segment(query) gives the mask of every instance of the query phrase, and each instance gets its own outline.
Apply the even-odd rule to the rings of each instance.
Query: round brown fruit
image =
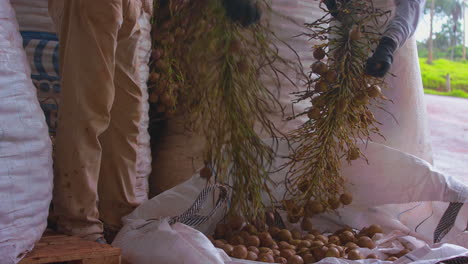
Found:
[[[294,250],[290,249],[282,249],[280,252],[280,256],[285,258],[288,259],[290,257],[295,255],[297,253]]]
[[[252,235],[256,235],[258,231],[257,230],[255,226],[251,224],[248,224],[242,228],[242,230],[247,232]]]
[[[297,247],[301,242],[301,240],[295,239],[294,239],[290,241],[290,244]]]
[[[340,253],[338,249],[335,247],[332,247],[328,248],[328,249],[326,253],[326,257],[333,257],[338,258],[340,257]]]
[[[321,235],[322,233],[318,230],[316,229],[312,229],[314,230],[309,231],[309,234],[311,234],[315,236]]]
[[[317,248],[312,249],[312,252],[315,258],[315,259],[320,260],[324,258],[325,258],[326,254],[328,250],[328,247],[324,246],[323,247]]]
[[[249,246],[247,249],[249,249],[247,250],[255,253],[258,255],[260,252],[258,248],[258,247]]]
[[[325,244],[328,244],[329,242],[329,241],[328,237],[327,237],[323,235],[318,235],[317,237],[316,235],[316,240],[320,240],[321,241]]]
[[[245,244],[245,243],[244,239],[240,236],[238,235],[236,235],[232,237],[229,241],[229,243],[235,246],[238,245]]]
[[[358,94],[355,98],[356,103],[358,103],[360,105],[367,105],[369,102],[369,98],[365,93],[362,93]]]
[[[344,205],[348,205],[352,203],[352,199],[353,199],[351,194],[349,193],[345,193],[340,196],[340,202]]]
[[[312,214],[319,214],[325,211],[323,204],[316,200],[309,200],[306,206],[307,207],[306,210],[310,212]]]
[[[292,235],[290,231],[286,229],[282,229],[278,234],[278,238],[280,241],[284,241],[288,242],[292,240]]]
[[[273,255],[269,254],[260,254],[258,257],[257,261],[269,263],[273,263],[275,261]]]
[[[276,241],[274,239],[273,242],[271,246],[269,247],[272,249],[279,249],[279,247]]]
[[[310,248],[312,244],[311,241],[306,240],[302,240],[299,244],[298,247],[303,248]]]
[[[303,247],[299,248],[297,251],[296,249],[296,254],[302,256],[308,253],[310,253],[310,249],[308,248]]]
[[[264,247],[260,247],[259,249],[259,253],[262,254],[271,254],[272,256],[273,252],[272,249]]]
[[[315,263],[316,261],[315,257],[311,254],[305,254],[303,257],[304,263],[306,264]]]
[[[376,224],[374,224],[370,226],[367,229],[367,234],[371,237],[377,233],[383,233],[383,230],[381,226]]]
[[[317,74],[321,75],[327,72],[328,68],[326,64],[320,61],[317,61],[313,63],[311,69],[312,67],[312,72]]]
[[[278,234],[278,233],[282,230],[277,227],[274,226],[269,228],[269,232],[271,235],[271,236],[276,238]]]
[[[353,233],[350,231],[345,231],[340,234],[339,235],[340,241],[345,244],[349,242],[353,242],[355,241],[355,237]]]
[[[287,263],[287,259],[284,258],[279,256],[275,256],[274,259],[275,263],[283,264],[287,264],[288,262]]]
[[[224,248],[222,247],[226,244],[224,243],[223,242],[219,240],[215,240],[214,242],[213,240],[213,245],[217,248]]]
[[[317,60],[321,60],[325,57],[326,53],[323,49],[324,48],[316,48],[313,53],[314,58]]]
[[[376,246],[373,240],[370,238],[366,236],[363,236],[358,239],[357,243],[360,247],[372,249],[376,247]]]
[[[292,235],[293,239],[297,240],[300,239],[301,239],[301,232],[296,230],[294,231],[292,231]]]
[[[370,86],[367,90],[367,93],[369,97],[374,98],[378,97],[382,95],[382,91],[380,87],[376,85],[374,85]]]
[[[245,259],[250,260],[254,261],[258,259],[258,254],[254,252],[250,251],[249,251],[247,255],[247,258]]]
[[[348,242],[345,244],[346,252],[348,252],[354,249],[359,249],[359,246],[356,244],[352,242]]]
[[[341,258],[342,257],[346,256],[345,255],[345,251],[343,247],[341,246],[340,246],[335,247],[339,250]]]
[[[239,215],[233,215],[229,217],[228,224],[232,230],[238,230],[243,226],[245,221],[243,217]]]
[[[272,249],[273,255],[275,256],[279,256],[280,254],[280,250],[276,249]]]
[[[316,120],[320,119],[321,115],[321,112],[319,108],[315,107],[311,108],[307,114],[308,118],[311,119]]]
[[[285,241],[281,241],[278,243],[279,249],[291,249],[291,245],[287,242]]]
[[[315,240],[315,236],[311,234],[305,234],[307,235],[303,236],[303,239],[310,241],[314,241]]]
[[[339,245],[341,244],[341,242],[338,236],[334,235],[333,235],[329,237],[328,243]]]
[[[222,249],[227,253],[225,254],[231,255],[231,254],[234,249],[234,247],[233,246],[229,244],[225,244]]]
[[[250,234],[249,233],[245,231],[242,231],[237,234],[242,237],[244,240],[244,241],[248,239],[250,236]]]
[[[233,250],[231,254],[232,257],[240,259],[246,259],[248,255],[248,251],[246,247],[243,245],[236,245],[233,249]]]
[[[319,240],[315,240],[317,241],[313,241],[311,244],[311,248],[320,248],[324,246],[326,244]]]
[[[353,260],[358,260],[363,259],[362,255],[361,255],[359,250],[357,249],[353,249],[348,252],[348,259]]]
[[[323,100],[321,96],[317,96],[313,98],[311,102],[314,107],[319,108],[323,107],[326,103],[325,100]]]
[[[302,257],[297,255],[293,255],[295,256],[292,256],[288,258],[288,262],[286,263],[291,264],[304,264],[304,261]]]
[[[315,91],[320,92],[324,92],[328,90],[328,82],[327,82],[323,80],[322,80],[318,82],[317,82],[315,86]]]
[[[349,149],[348,154],[348,159],[351,160],[356,160],[360,157],[360,153],[358,148],[352,147],[354,148]]]
[[[371,254],[366,257],[368,259],[379,259],[377,255],[375,254]]]
[[[260,239],[257,236],[251,235],[250,236],[249,235],[245,241],[245,245],[248,246],[259,247],[261,242],[260,243]]]

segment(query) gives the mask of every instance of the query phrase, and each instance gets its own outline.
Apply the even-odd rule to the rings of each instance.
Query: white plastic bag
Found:
[[[202,264],[208,263],[221,264],[230,259],[217,250],[203,233],[188,226],[198,227],[210,220],[218,218],[213,216],[226,205],[228,194],[226,187],[219,185],[211,185],[196,192],[196,196],[186,202],[182,199],[167,198],[171,195],[148,201],[138,208],[130,215],[124,218],[124,226],[111,245],[122,249],[123,260],[129,263],[140,264],[166,264],[179,263]],[[207,202],[209,197],[213,198],[212,194],[219,197],[214,205]],[[159,216],[153,219],[150,212],[156,212]],[[204,208],[210,208],[205,215]],[[171,210],[174,206],[176,210]]]
[[[352,205],[339,209],[337,213],[323,214],[313,219],[315,225],[319,230],[332,232],[346,225],[359,229],[377,223],[383,226],[385,232],[390,234],[399,243],[392,245],[396,251],[399,244],[404,243],[416,249],[408,256],[413,259],[401,258],[402,263],[417,262],[427,264],[454,257],[467,256],[468,234],[465,230],[468,222],[468,187],[452,178],[435,171],[429,163],[416,157],[377,143],[370,143],[366,146],[360,146],[369,160],[369,165],[363,160],[356,161],[351,165],[343,164],[342,172],[346,179],[348,189],[354,196]],[[179,215],[189,208],[199,193],[204,191],[208,183],[197,174],[189,180],[149,200],[124,219],[126,221],[131,221]],[[216,224],[225,216],[219,211],[205,223],[196,228],[206,234],[211,234]],[[289,153],[288,145],[283,142],[279,146],[274,167],[278,168],[286,161],[282,158]],[[329,258],[318,263],[370,263],[370,260],[353,261]],[[282,198],[285,191],[283,184],[272,187],[274,197]],[[274,172],[271,177],[274,182],[283,181],[286,171]],[[214,201],[205,202],[205,210],[212,210]],[[225,263],[256,263],[249,261],[231,260]],[[386,263],[383,261],[372,260],[372,263]],[[209,195],[204,199],[212,199]],[[388,245],[386,251],[392,248]]]
[[[52,171],[51,144],[48,134],[44,116],[40,108],[30,76],[30,70],[22,44],[14,12],[8,0],[0,0],[0,202],[0,264],[11,264],[16,263],[23,257],[25,253],[33,248],[35,242],[39,240],[46,227],[48,212],[52,194]]]
[[[160,220],[152,220],[148,221],[142,220],[137,220],[125,226],[114,240],[113,245],[122,249],[123,260],[129,263],[142,264],[173,264],[177,263],[204,264],[223,264],[224,260],[222,256],[209,240],[204,234],[186,225],[179,223],[170,225],[167,217]]]

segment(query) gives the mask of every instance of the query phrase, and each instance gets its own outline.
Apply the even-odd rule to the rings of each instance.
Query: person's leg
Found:
[[[98,139],[103,132],[108,128],[110,120],[110,113],[115,91],[114,84],[115,56],[118,34],[123,19],[122,12],[122,0],[91,1],[87,0],[66,0],[64,4],[63,15],[60,22],[60,57],[61,95],[56,143],[55,168],[55,183],[53,203],[55,213],[58,217],[58,225],[59,231],[93,240],[101,237],[103,231],[97,208],[97,197],[98,182],[101,160],[101,145]]]
[[[99,183],[99,208],[101,219],[110,230],[118,230],[121,226],[121,218],[134,210],[140,203],[135,194],[135,186],[137,179],[137,157],[139,129],[140,120],[144,114],[143,109],[143,94],[139,84],[138,68],[139,64],[137,51],[140,34],[140,30],[137,20],[141,11],[141,5],[139,0],[124,0],[124,22],[119,33],[119,39],[116,52],[116,65],[114,82],[116,87],[114,103],[111,112],[111,119],[108,130],[102,135],[101,139],[103,150]]]

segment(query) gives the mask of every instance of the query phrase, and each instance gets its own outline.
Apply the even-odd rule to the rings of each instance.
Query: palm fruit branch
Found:
[[[312,32],[305,34],[309,39],[324,40],[323,44],[314,46],[312,52],[316,61],[311,66],[306,89],[297,93],[295,102],[308,101],[312,106],[300,115],[307,115],[309,120],[288,135],[290,142],[295,147],[286,166],[289,170],[285,183],[288,190],[284,198],[283,207],[288,213],[289,222],[297,223],[302,218],[337,209],[352,202],[352,195],[345,191],[345,180],[341,174],[340,170],[343,159],[348,163],[361,158],[367,160],[357,145],[367,142],[373,134],[382,136],[377,125],[379,124],[369,107],[381,108],[382,103],[387,99],[382,95],[380,87],[385,88],[384,80],[365,75],[365,65],[369,55],[382,36],[378,33],[381,22],[376,23],[372,21],[385,21],[388,17],[388,12],[374,8],[371,1],[350,0],[352,1],[337,1],[337,16],[333,17],[322,2],[321,6],[326,14],[315,22],[304,25]]]

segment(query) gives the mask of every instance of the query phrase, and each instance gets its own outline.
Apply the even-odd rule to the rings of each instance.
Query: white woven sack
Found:
[[[452,258],[464,261],[468,254],[468,235],[465,231],[468,219],[468,187],[454,179],[435,171],[429,163],[416,157],[380,144],[370,143],[367,147],[362,146],[362,150],[369,159],[370,165],[363,160],[355,161],[352,166],[343,163],[343,174],[346,178],[348,190],[354,194],[354,201],[352,205],[339,209],[337,213],[323,214],[312,219],[316,228],[325,232],[333,232],[346,225],[359,229],[377,223],[383,226],[387,237],[378,238],[378,243],[385,248],[380,253],[392,251],[400,252],[404,244],[416,249],[407,257],[401,258],[398,263],[414,263],[429,264]],[[124,222],[129,223],[136,221],[176,216],[188,211],[198,202],[201,193],[205,193],[210,184],[196,174],[189,180],[163,193],[144,203],[131,214],[124,218]],[[216,224],[224,218],[223,211],[219,211],[201,224],[192,224],[198,218],[186,213],[185,223],[196,228],[206,234],[211,234]],[[286,162],[283,158],[289,151],[288,144],[280,142],[273,171]],[[319,263],[367,263],[371,260],[354,261],[333,258],[323,260]],[[272,194],[278,199],[283,198],[285,190],[283,184],[272,186]],[[203,211],[213,210],[214,201],[209,195],[202,198]],[[285,170],[272,173],[271,179],[278,184],[285,179]],[[225,263],[257,263],[247,261],[231,260]],[[386,263],[372,259],[373,263]],[[293,230],[295,226],[286,224]],[[369,254],[378,252],[366,252]],[[156,260],[152,263],[158,264]]]
[[[14,12],[8,0],[0,0],[0,202],[0,264],[10,264],[17,263],[25,253],[33,248],[34,244],[41,236],[46,227],[49,206],[52,194],[52,173],[51,144],[48,134],[44,116],[39,106],[34,87],[30,78],[30,70],[22,44]]]

